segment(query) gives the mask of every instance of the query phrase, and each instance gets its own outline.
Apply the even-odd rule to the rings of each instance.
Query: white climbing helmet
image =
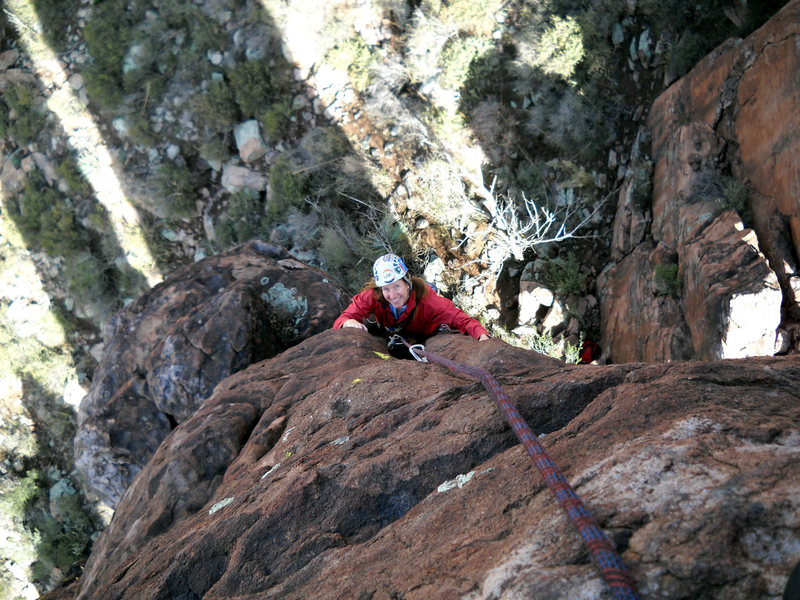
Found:
[[[403,261],[399,256],[392,254],[387,254],[376,259],[373,265],[373,276],[376,284],[380,287],[393,283],[401,279],[403,279],[409,282],[409,277],[407,277],[408,269]]]

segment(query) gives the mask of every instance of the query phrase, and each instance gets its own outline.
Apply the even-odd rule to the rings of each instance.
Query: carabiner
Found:
[[[419,350],[419,351],[424,353],[425,349],[423,344],[415,344],[410,346],[409,344],[408,349],[411,354],[417,361],[426,363],[430,361],[425,357],[420,357],[415,351],[415,349]]]

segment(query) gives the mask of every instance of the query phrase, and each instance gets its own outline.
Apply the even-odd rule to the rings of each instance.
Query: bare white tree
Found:
[[[525,251],[537,245],[585,237],[581,232],[595,219],[614,192],[591,205],[583,198],[576,196],[573,189],[562,189],[552,193],[545,192],[540,200],[529,198],[522,192],[518,201],[508,195],[502,196],[495,192],[496,179],[488,189],[483,186],[478,189],[482,204],[491,217],[487,229],[466,236],[483,236],[487,240],[488,256],[512,256],[517,260],[523,260]],[[503,265],[496,260],[491,260],[490,269],[497,272]]]

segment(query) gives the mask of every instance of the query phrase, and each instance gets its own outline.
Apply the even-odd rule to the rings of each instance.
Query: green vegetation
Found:
[[[282,157],[270,168],[269,179],[269,185],[270,193],[266,210],[267,216],[270,223],[276,223],[286,216],[291,209],[301,209],[304,205],[304,178],[295,173],[290,163]]]
[[[221,134],[217,133],[208,135],[201,145],[199,151],[199,155],[208,162],[214,161],[223,162],[227,160],[233,155],[232,142],[232,136],[228,134]]]
[[[33,239],[49,254],[56,256],[68,256],[81,246],[85,238],[81,226],[77,223],[69,200],[57,190],[47,185],[40,171],[34,169],[25,183],[24,191],[16,203],[18,218],[17,222],[23,234]]]
[[[92,17],[84,29],[84,38],[92,60],[84,72],[87,88],[92,99],[105,109],[113,109],[119,106],[124,96],[123,77],[123,64],[133,30],[128,11],[126,10],[127,0],[107,0],[94,6]]]
[[[654,271],[654,277],[653,281],[656,295],[663,295],[675,297],[679,295],[680,288],[679,269],[678,264],[666,263],[656,265]]]
[[[578,64],[583,60],[584,50],[580,27],[575,19],[571,17],[564,18],[554,17],[551,25],[542,32],[533,64],[547,74],[559,76],[566,80],[570,80]]]
[[[234,92],[224,79],[211,81],[206,92],[200,98],[195,108],[196,121],[214,132],[232,131],[234,125],[239,119],[239,110],[235,98]]]
[[[0,99],[0,135],[13,138],[20,144],[26,144],[34,142],[45,127],[45,121],[43,112],[39,105],[39,98],[34,88],[28,84],[20,83],[15,83],[8,86]],[[10,117],[11,110],[16,116],[12,121]]]
[[[732,178],[727,177],[723,179],[722,190],[722,196],[718,199],[718,203],[725,209],[735,210],[741,216],[749,215],[748,203],[749,193],[748,187],[744,184]]]
[[[586,275],[580,271],[581,266],[573,252],[569,252],[566,256],[559,256],[551,259],[546,262],[544,270],[545,283],[560,294],[565,295],[579,295],[583,293],[586,279]]]
[[[159,168],[154,177],[154,185],[157,193],[162,201],[162,205],[166,207],[172,216],[187,217],[194,214],[196,210],[197,191],[200,186],[196,179],[196,175],[187,167],[166,160]]]
[[[30,173],[20,196],[8,200],[9,213],[30,247],[42,249],[50,255],[63,257],[66,283],[70,295],[86,315],[100,320],[109,314],[116,304],[112,299],[111,281],[105,259],[96,255],[94,235],[77,220],[72,201],[56,189],[48,185],[40,171],[35,170]]]
[[[287,99],[273,103],[259,118],[265,141],[270,142],[276,142],[284,137],[291,122],[292,105],[290,100]]]
[[[71,19],[79,9],[81,4],[80,0],[35,0],[35,10],[48,42],[55,51],[64,51],[68,45],[68,36],[75,24]]]
[[[531,350],[547,356],[561,360],[569,364],[576,364],[580,362],[580,350],[582,342],[574,345],[562,338],[556,339],[549,333],[528,333],[520,335],[511,333],[500,327],[494,326],[489,328],[494,337],[498,337],[510,345]]]
[[[224,248],[240,244],[252,239],[268,237],[270,228],[267,219],[263,199],[259,193],[248,190],[241,190],[232,195],[228,201],[225,217],[218,227],[217,234],[220,242]]]
[[[365,91],[371,81],[371,67],[377,60],[376,51],[369,47],[360,36],[354,36],[334,47],[326,56],[326,61],[339,70],[347,72],[354,90],[361,92]]]
[[[57,509],[57,515],[51,514],[48,506],[41,504],[29,508],[29,527],[38,533],[37,559],[33,570],[35,579],[43,580],[47,578],[54,567],[64,572],[75,562],[82,558],[90,544],[90,536],[97,526],[90,512],[83,506],[81,498],[67,480],[60,481],[67,484],[64,494],[55,498]],[[46,486],[38,496],[42,500],[47,497],[47,492],[55,482],[48,482],[45,478],[43,482]]]
[[[269,110],[273,103],[285,100],[284,96],[288,90],[288,65],[283,62],[271,64],[263,60],[250,60],[238,64],[229,72],[228,76],[235,100],[244,119],[258,118]]]
[[[0,546],[0,559],[13,562],[21,569],[31,568],[33,582],[42,590],[52,584],[53,566],[65,571],[77,561],[85,560],[92,535],[102,528],[99,520],[80,498],[73,484],[65,474],[72,471],[72,444],[76,423],[75,412],[67,402],[68,389],[78,389],[79,375],[72,357],[72,351],[55,306],[35,301],[26,308],[24,320],[20,321],[19,310],[3,301],[0,305],[0,376],[8,391],[0,401],[0,458],[6,468],[0,482],[0,521],[4,534]],[[27,253],[17,250],[20,235],[7,221],[0,225],[5,243],[0,251],[0,258],[5,268],[14,273],[19,285],[32,293],[40,285],[39,276]],[[17,597],[19,582],[5,572],[0,578],[0,590],[7,589],[9,598]]]
[[[449,40],[443,49],[440,60],[441,72],[438,80],[442,86],[449,89],[460,90],[464,87],[469,79],[476,82],[482,78],[482,72],[488,70],[487,62],[479,62],[488,52],[492,52],[494,47],[492,39],[472,36],[458,36]],[[478,68],[478,64],[484,68]]]
[[[647,160],[632,166],[632,195],[633,203],[642,210],[649,210],[652,204],[652,174],[653,166],[652,161]]]
[[[80,170],[74,158],[69,156],[60,163],[56,169],[56,171],[65,181],[72,192],[77,195],[87,197],[91,196],[92,192],[92,188]]]
[[[704,36],[687,29],[683,34],[677,43],[668,49],[666,57],[666,63],[667,71],[677,77],[686,73],[704,57],[707,53],[707,41]]]
[[[24,477],[11,481],[6,481],[0,494],[0,505],[3,513],[17,515],[24,514],[25,511],[35,499],[39,491],[37,484],[38,477],[36,472],[27,473]]]

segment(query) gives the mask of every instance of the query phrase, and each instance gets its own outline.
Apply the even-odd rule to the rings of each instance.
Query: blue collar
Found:
[[[396,320],[404,313],[407,307],[407,304],[405,305],[400,309],[395,308],[392,304],[389,304],[389,307]]]

